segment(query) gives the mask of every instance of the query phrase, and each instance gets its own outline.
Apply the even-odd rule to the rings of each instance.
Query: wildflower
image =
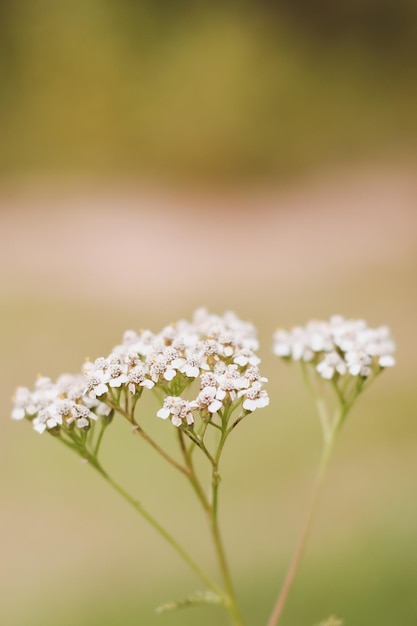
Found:
[[[195,402],[189,402],[181,399],[181,398],[173,396],[168,396],[164,401],[163,407],[157,412],[157,416],[163,419],[171,418],[171,422],[178,427],[182,425],[184,421],[189,425],[194,424],[194,419],[192,411],[197,406]]]
[[[266,390],[263,390],[261,382],[256,381],[247,389],[240,392],[239,391],[239,395],[243,395],[245,399],[243,403],[243,408],[247,411],[253,412],[258,408],[262,408],[269,405],[269,398]]]
[[[59,377],[54,384],[50,378],[42,377],[37,380],[33,392],[26,388],[19,388],[16,393],[15,400],[15,406],[12,413],[13,419],[21,419],[25,417],[31,421],[34,429],[41,434],[47,430],[54,431],[62,427],[69,427],[74,424],[80,429],[89,428],[92,421],[97,420],[97,415],[104,415],[110,410],[95,399],[89,398],[85,404],[81,398],[84,385],[82,375],[74,376],[68,374]]]
[[[347,366],[345,362],[339,354],[339,353],[333,351],[326,354],[323,359],[316,367],[316,369],[322,377],[329,380],[333,378],[335,374],[344,375],[347,370]]]
[[[133,394],[137,393],[138,387],[145,387],[149,389],[153,388],[155,383],[151,380],[146,377],[146,372],[145,368],[143,364],[139,362],[138,364],[133,367],[130,371],[128,375],[128,384],[129,391]]]
[[[381,368],[394,366],[395,362],[393,355],[395,346],[388,327],[384,326],[374,329],[368,326],[364,319],[348,320],[340,316],[332,316],[328,322],[311,321],[304,327],[296,327],[290,331],[278,330],[274,335],[273,351],[278,356],[295,360],[302,360],[313,363],[321,377],[328,380],[333,379],[336,375],[343,376],[347,375],[367,378]]]
[[[221,401],[218,396],[218,389],[213,386],[205,386],[200,392],[197,398],[197,404],[200,410],[209,412],[213,414],[217,412],[221,409],[223,405]]]

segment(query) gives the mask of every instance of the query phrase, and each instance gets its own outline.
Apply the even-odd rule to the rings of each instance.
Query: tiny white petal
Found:
[[[103,395],[108,392],[108,386],[103,383],[101,383],[94,388],[94,392],[97,397],[99,397],[102,395]]]
[[[169,409],[167,408],[162,408],[157,412],[157,416],[163,419],[167,419],[169,417],[170,413]]]
[[[25,416],[25,410],[22,408],[15,408],[12,412],[11,417],[13,418],[11,419],[18,420],[23,419]]]
[[[382,367],[390,367],[394,366],[396,362],[394,357],[390,355],[384,355],[379,358],[379,365]]]
[[[36,423],[38,424],[34,424],[34,430],[41,434],[46,430],[46,424],[44,423]]]
[[[215,400],[209,404],[208,408],[209,412],[214,413],[215,413],[220,410],[220,409],[222,406],[222,402],[219,401],[219,400]]]
[[[165,371],[163,376],[165,380],[170,381],[175,377],[176,373],[176,372],[174,369],[170,368]]]

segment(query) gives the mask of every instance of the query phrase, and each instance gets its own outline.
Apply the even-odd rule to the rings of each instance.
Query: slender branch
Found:
[[[211,420],[203,419],[202,418],[200,428],[197,432],[197,440],[203,441],[208,425],[208,424],[212,424]],[[188,453],[190,457],[190,459],[196,447],[196,441],[192,441],[192,442],[189,447]]]
[[[339,387],[336,381],[337,380],[332,379],[332,384],[341,406],[343,406],[345,403],[345,399],[342,391]]]
[[[211,590],[223,597],[223,592],[218,586],[200,567],[188,553],[170,534],[142,505],[139,501],[135,499],[110,477],[95,458],[88,454],[88,461],[115,490],[141,514],[144,518],[171,546],[182,558],[188,565]]]
[[[191,450],[187,450],[184,439],[184,433],[182,429],[178,429],[178,436],[180,444],[180,448],[185,462],[188,469],[188,473],[187,476],[194,490],[204,509],[207,514],[211,511],[210,504],[198,479],[191,456]]]
[[[312,525],[323,481],[330,458],[334,443],[335,437],[353,403],[345,403],[336,414],[334,418],[327,438],[324,439],[324,445],[311,497],[310,503],[301,533],[282,587],[267,626],[276,626],[282,613],[305,549]]]
[[[220,476],[218,470],[219,462],[223,447],[229,433],[227,426],[228,416],[227,414],[222,417],[221,435],[214,457],[208,450],[202,440],[201,435],[199,439],[190,431],[186,429],[179,429],[178,435],[181,450],[186,464],[189,471],[188,478],[207,515],[208,520],[217,558],[227,594],[225,598],[225,604],[232,620],[235,626],[243,626],[243,620],[238,605],[221,536],[218,523],[218,490],[220,482]],[[212,503],[208,501],[199,482],[191,456],[191,452],[194,446],[198,446],[206,456],[210,462],[212,467]],[[184,434],[191,439],[190,447],[188,451],[184,440]]]
[[[323,398],[317,395],[315,396],[316,404],[317,412],[318,412],[323,432],[324,441],[328,441],[328,440],[331,435],[331,425],[329,422],[329,418],[327,410],[326,404]]]
[[[207,423],[211,426],[217,429],[218,430],[222,431],[222,427],[218,424],[217,424],[213,421],[211,420]]]
[[[58,440],[69,448],[78,453],[80,452],[80,449],[77,443],[73,443],[69,441],[60,434],[58,437],[56,437]]]
[[[107,423],[103,421],[101,425],[101,429],[97,439],[96,444],[94,448],[94,457],[98,458],[97,457],[98,453],[101,443],[104,433],[108,424],[109,423]]]
[[[220,568],[225,586],[228,596],[228,607],[231,618],[236,626],[243,626],[243,619],[241,615],[227,559],[220,532],[218,520],[218,491],[221,479],[219,472],[219,463],[222,451],[226,440],[231,431],[227,429],[229,414],[227,409],[222,417],[222,434],[215,454],[212,472],[212,496],[210,526],[213,540]]]
[[[209,460],[212,465],[214,465],[215,461],[213,457],[205,445],[203,441],[199,440],[191,431],[187,429],[183,429],[184,434],[191,439],[191,440],[195,445],[199,447]]]
[[[333,438],[330,438],[325,445],[314,485],[310,503],[302,530],[281,590],[267,626],[276,626],[283,611],[288,595],[291,588],[306,546],[314,517],[327,465],[329,460],[333,442]]]
[[[217,520],[212,518],[211,531],[212,529],[212,535],[215,547],[226,590],[228,595],[227,602],[227,606],[231,617],[236,626],[243,626],[243,619],[240,612],[233,584],[231,577],[227,560]]]
[[[187,469],[185,468],[174,459],[154,441],[134,419],[133,415],[124,410],[121,406],[115,404],[107,398],[107,404],[113,409],[120,413],[124,417],[131,423],[133,427],[133,431],[139,435],[149,443],[158,453],[162,457],[170,464],[183,474],[188,475]]]
[[[144,439],[157,451],[160,456],[161,456],[169,463],[179,471],[188,477],[188,472],[186,468],[185,468],[174,459],[153,440],[143,429],[135,420],[132,420],[133,427],[133,431],[140,435]]]

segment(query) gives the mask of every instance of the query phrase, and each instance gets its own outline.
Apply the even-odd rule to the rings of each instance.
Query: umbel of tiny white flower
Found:
[[[174,426],[192,426],[198,414],[204,421],[232,407],[248,413],[268,405],[269,398],[262,384],[268,380],[261,376],[258,367],[260,360],[257,354],[258,344],[255,327],[229,312],[221,316],[210,314],[204,309],[198,309],[190,322],[183,320],[164,328],[156,334],[148,330],[137,332],[130,330],[125,332],[122,343],[116,346],[107,357],[100,357],[83,365],[82,374],[61,376],[55,383],[43,376],[36,382],[34,390],[19,388],[16,393],[12,418],[17,419],[28,418],[39,433],[47,431],[57,435],[63,430],[70,433],[74,428],[85,431],[100,417],[105,417],[123,405],[133,409],[144,390],[152,390],[164,398],[162,408],[155,414],[162,419],[169,418]],[[193,398],[182,399],[180,395],[191,388],[195,389]]]
[[[322,378],[329,380],[348,375],[356,377],[368,378],[382,369],[393,366],[395,362],[393,355],[395,348],[395,344],[387,327],[370,328],[364,320],[348,320],[340,316],[332,316],[329,321],[310,321],[303,327],[298,326],[290,330],[277,330],[274,336],[273,350],[276,355],[285,359],[307,363],[313,366]]]
[[[347,319],[341,316],[333,316],[327,321],[310,321],[303,327],[297,326],[290,330],[278,329],[273,336],[273,350],[276,355],[287,361],[299,362],[302,366],[306,382],[318,400],[322,394],[322,387],[318,383],[325,380],[335,391],[344,416],[338,421],[341,423],[355,400],[364,387],[386,368],[392,367],[395,363],[394,355],[395,345],[387,326],[372,328],[362,319],[357,320]],[[320,411],[323,418],[324,406],[322,402]]]
[[[35,384],[34,391],[24,387],[18,388],[15,395],[15,403],[11,418],[18,420],[25,418],[32,422],[34,429],[40,433],[47,431],[58,434],[61,428],[71,430],[75,427],[80,430],[89,429],[92,423],[100,416],[105,417],[110,414],[111,409],[97,399],[84,394],[85,382],[83,375],[74,376],[66,374],[59,377],[54,384],[49,377],[39,377]]]

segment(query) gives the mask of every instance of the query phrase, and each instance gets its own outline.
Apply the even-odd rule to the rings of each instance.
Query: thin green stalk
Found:
[[[210,524],[211,531],[220,569],[228,596],[228,609],[233,622],[237,626],[243,626],[243,619],[241,615],[224,548],[220,532],[218,521],[218,491],[221,479],[218,468],[222,450],[229,433],[227,429],[228,419],[229,415],[226,411],[222,418],[222,434],[217,447],[212,470],[212,498]]]
[[[184,429],[182,432],[197,446],[199,447],[208,459],[213,466],[214,462],[214,459],[210,452],[207,448],[203,441],[197,439],[195,435],[188,429]]]
[[[200,567],[188,553],[170,534],[142,505],[139,501],[135,499],[110,477],[95,458],[89,456],[88,461],[117,492],[128,502],[135,508],[154,529],[158,533],[162,536],[206,585],[210,589],[215,593],[223,597],[223,592],[218,586]]]
[[[195,438],[195,435],[186,430],[180,430],[178,434],[181,450],[187,467],[189,471],[188,478],[207,515],[221,574],[223,579],[226,592],[225,604],[232,620],[235,626],[243,626],[243,620],[240,613],[230,573],[228,564],[219,529],[217,508],[218,498],[218,491],[220,480],[220,476],[218,472],[218,466],[223,447],[229,433],[227,430],[227,415],[222,417],[222,433],[214,456],[211,455],[202,441]],[[203,491],[195,471],[190,452],[193,445],[199,447],[209,460],[212,467],[212,500],[210,504],[207,499]],[[184,435],[188,436],[191,440],[190,450],[187,450],[184,439]]]
[[[184,439],[184,434],[182,430],[178,428],[178,436],[180,444],[180,448],[186,465],[188,469],[188,473],[187,476],[192,486],[206,513],[211,511],[210,505],[201,485],[198,479],[192,459],[191,454],[192,450],[187,448]]]
[[[243,626],[244,622],[240,612],[226,556],[219,528],[217,514],[217,503],[218,497],[217,493],[219,484],[219,477],[214,479],[213,488],[213,501],[211,515],[211,531],[221,572],[227,593],[228,597],[227,607],[234,624],[237,626]]]
[[[269,620],[267,626],[276,626],[283,611],[296,574],[304,553],[311,529],[327,467],[329,462],[335,439],[335,437],[343,422],[351,405],[346,404],[341,407],[334,419],[327,437],[324,438],[324,445],[311,497],[309,506],[302,530],[300,535],[282,587]]]
[[[312,493],[310,503],[302,530],[281,590],[267,626],[276,626],[283,611],[288,595],[291,588],[305,549],[314,517],[325,473],[332,449],[333,441],[333,437],[330,437],[324,447]]]
[[[61,433],[58,437],[56,437],[58,440],[72,450],[78,453],[79,453],[80,449],[78,445],[76,443],[72,443],[66,439],[64,437]]]
[[[328,412],[327,414],[326,404],[323,398],[315,394],[316,406],[318,412],[323,432],[324,441],[327,441],[331,435],[331,427],[329,423]]]
[[[116,411],[128,420],[132,424],[134,432],[135,432],[148,442],[158,453],[162,457],[170,464],[183,474],[188,475],[188,471],[159,446],[134,419],[133,415],[126,411],[120,406],[115,404],[112,402],[107,401],[107,403],[112,409]]]
[[[102,440],[105,431],[108,424],[109,423],[107,423],[103,421],[101,425],[101,428],[94,449],[94,457],[97,458],[98,453]]]

